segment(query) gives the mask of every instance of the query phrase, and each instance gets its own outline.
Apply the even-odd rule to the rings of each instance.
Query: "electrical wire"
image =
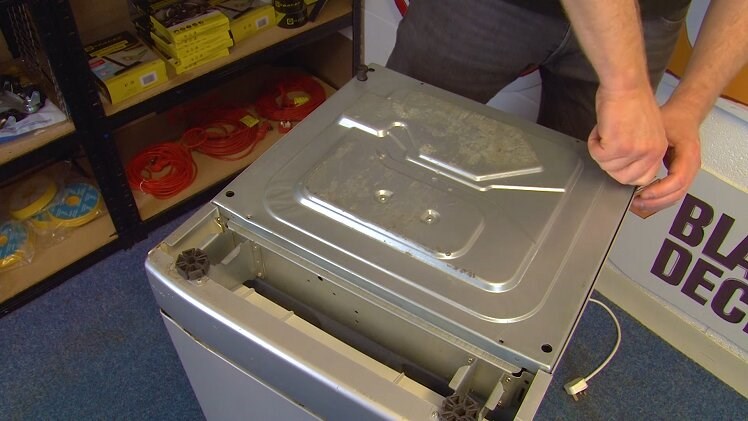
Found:
[[[203,127],[206,133],[206,140],[192,148],[204,154],[218,159],[231,161],[241,159],[247,156],[251,153],[258,142],[264,138],[270,126],[267,122],[260,123],[258,122],[250,126],[239,120],[222,119],[208,124]]]
[[[152,146],[141,151],[126,165],[126,173],[128,181],[131,188],[151,195],[159,199],[164,199],[174,196],[189,186],[197,176],[197,167],[188,148],[182,142],[167,142]]]
[[[608,356],[598,367],[585,377],[577,377],[568,382],[564,386],[565,391],[575,400],[578,400],[580,395],[584,395],[589,386],[588,382],[604,368],[610,362],[620,346],[621,340],[621,330],[620,325],[615,315],[609,307],[602,302],[595,299],[591,298],[588,300],[599,305],[610,315],[616,326],[617,337],[616,342],[612,350]]]
[[[300,121],[320,105],[327,97],[321,84],[311,77],[299,75],[284,78],[275,83],[273,87],[264,92],[256,101],[255,108],[259,115],[265,118],[276,121]]]
[[[585,381],[588,382],[604,368],[612,359],[616,353],[620,345],[621,341],[621,328],[618,319],[612,311],[607,305],[600,301],[591,297],[589,301],[597,304],[603,308],[611,317],[615,325],[617,334],[617,338],[614,346],[608,357],[594,370],[591,373],[584,377]]]
[[[213,120],[200,126],[186,130],[178,141],[158,144],[139,152],[126,166],[126,173],[130,187],[160,199],[164,199],[174,196],[189,186],[197,177],[197,165],[190,152],[194,150],[214,158],[231,161],[244,158],[251,153],[258,142],[264,138],[271,126],[266,122],[260,122],[245,110],[238,109],[211,110],[203,115],[202,121]]]

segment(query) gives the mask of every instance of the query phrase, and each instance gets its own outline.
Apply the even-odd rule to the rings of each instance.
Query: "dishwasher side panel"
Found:
[[[204,414],[209,421],[219,420],[223,421],[255,419],[281,419],[291,421],[308,421],[320,419],[299,405],[197,341],[170,318],[162,313],[162,318],[174,345]]]

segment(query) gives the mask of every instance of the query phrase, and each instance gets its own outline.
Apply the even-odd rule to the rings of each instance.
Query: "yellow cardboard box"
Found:
[[[164,56],[169,77],[173,77],[193,69],[222,57],[228,56],[230,53],[228,48],[224,48],[213,52],[197,61],[183,62],[176,59]]]
[[[207,4],[203,5],[199,2],[194,2],[196,6],[188,8],[188,12],[178,14],[173,17],[170,11],[174,8],[182,6],[187,6],[187,3],[177,3],[155,11],[151,14],[150,19],[154,32],[164,39],[177,45],[194,41],[200,37],[205,33],[222,29],[229,32],[229,20],[223,13]]]
[[[91,43],[84,48],[89,58],[89,66],[97,78],[98,85],[103,94],[114,104],[118,103],[134,95],[165,82],[167,78],[165,63],[146,45],[129,32],[123,32],[113,36]]]
[[[167,56],[181,60],[185,60],[194,55],[209,51],[216,50],[233,46],[233,41],[229,33],[223,30],[219,30],[205,33],[191,42],[181,44],[177,45],[161,38],[158,34],[151,32],[150,37],[156,48]]]
[[[216,6],[219,10],[227,16],[230,22],[230,27],[231,35],[236,43],[266,29],[276,25],[274,9],[272,5],[272,0],[226,0],[220,2]]]

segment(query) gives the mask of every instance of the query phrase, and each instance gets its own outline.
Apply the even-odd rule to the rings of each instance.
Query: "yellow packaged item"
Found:
[[[183,60],[187,57],[207,51],[211,51],[226,48],[233,46],[233,41],[228,31],[222,30],[207,32],[192,42],[177,45],[166,40],[155,33],[151,32],[150,37],[157,49],[164,54],[173,58]]]
[[[14,268],[31,261],[34,253],[32,238],[32,234],[26,229],[24,225],[16,221],[0,221],[0,271]]]
[[[178,60],[171,58],[166,58],[167,67],[167,71],[170,77],[174,77],[178,75],[222,57],[228,56],[230,53],[228,49],[223,49],[215,52],[209,56],[199,61],[187,63],[183,63]]]
[[[217,8],[228,17],[230,24],[230,31],[234,42],[238,42],[266,29],[275,26],[275,13],[271,0],[226,0],[217,4]]]
[[[207,1],[176,2],[152,12],[150,19],[154,32],[167,41],[177,45],[193,41],[199,38],[205,33],[222,29],[228,32],[229,28],[229,22],[227,17],[207,2]]]
[[[42,175],[38,175],[28,179],[20,184],[11,194],[9,200],[9,212],[12,217],[18,220],[25,220],[30,218],[44,210],[55,198],[58,191],[57,184],[49,177]]]
[[[59,200],[50,207],[47,212],[52,223],[58,226],[71,228],[82,226],[95,219],[101,214],[103,207],[103,201],[100,193],[95,186],[87,182],[75,182],[66,185]]]
[[[165,63],[150,48],[128,32],[124,32],[95,42],[84,48],[89,58],[89,67],[96,76],[101,91],[105,94],[112,104],[116,104],[134,95],[165,82],[167,78]]]

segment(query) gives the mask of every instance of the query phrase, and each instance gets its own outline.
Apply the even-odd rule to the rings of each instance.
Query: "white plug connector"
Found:
[[[580,395],[585,395],[588,385],[585,378],[578,377],[568,382],[564,386],[565,391],[576,401],[578,400]]]
[[[579,395],[586,395],[586,391],[588,388],[588,382],[596,375],[610,362],[620,346],[621,340],[621,327],[615,315],[609,307],[600,301],[590,297],[589,301],[599,305],[611,316],[616,328],[617,337],[616,342],[611,352],[601,365],[594,370],[594,371],[585,377],[579,377],[567,382],[564,386],[565,391],[572,396],[575,401],[579,400]]]

